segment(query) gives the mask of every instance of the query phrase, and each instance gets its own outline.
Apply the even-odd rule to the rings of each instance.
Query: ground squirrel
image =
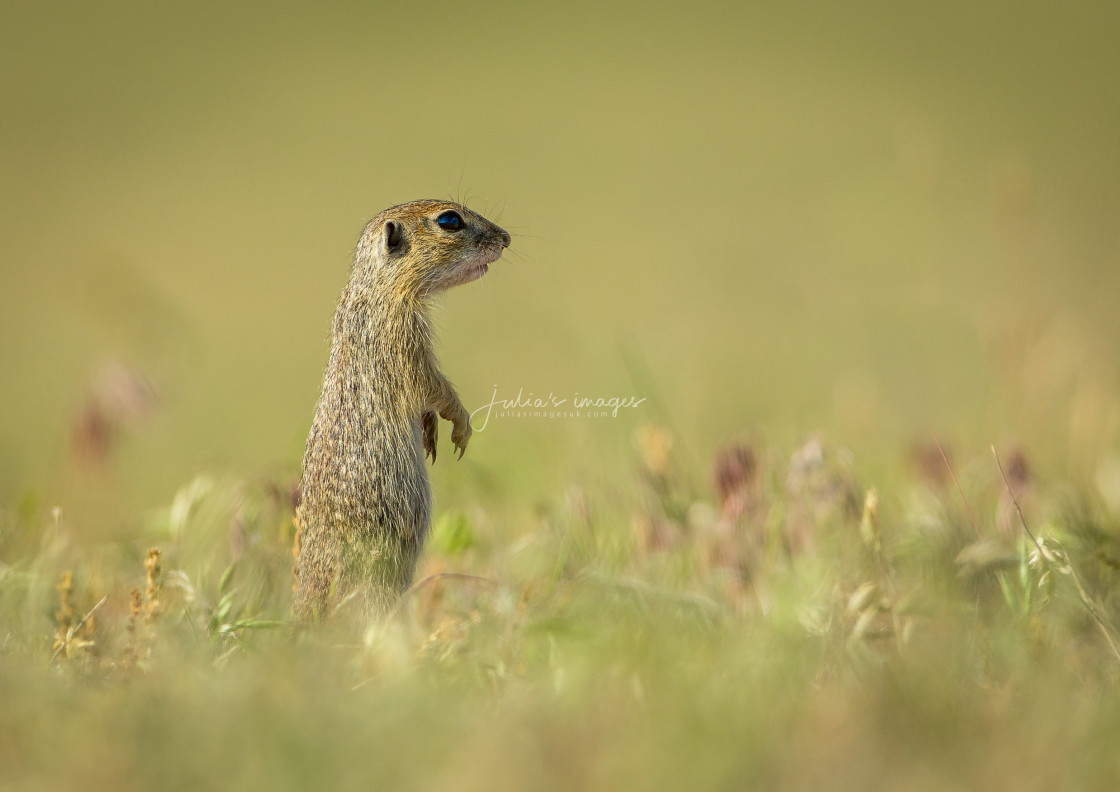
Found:
[[[336,604],[356,592],[369,610],[384,612],[410,585],[414,568],[431,520],[431,497],[424,456],[435,458],[439,416],[453,423],[451,439],[461,458],[471,435],[470,417],[449,380],[441,373],[433,349],[429,307],[438,292],[480,278],[510,243],[510,234],[476,213],[452,201],[423,200],[390,207],[368,223],[360,236],[350,279],[341,296],[333,324],[331,349],[320,398],[305,449],[298,520],[293,613],[298,618],[323,617]]]

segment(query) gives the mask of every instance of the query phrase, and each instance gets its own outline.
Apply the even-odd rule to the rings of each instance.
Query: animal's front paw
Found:
[[[455,447],[459,452],[458,458],[461,459],[465,451],[472,433],[469,416],[464,412],[462,416],[455,419],[453,423],[452,441]]]
[[[433,411],[425,411],[422,415],[422,423],[423,445],[426,456],[430,456],[433,463],[435,462],[437,450],[438,426],[438,415]]]

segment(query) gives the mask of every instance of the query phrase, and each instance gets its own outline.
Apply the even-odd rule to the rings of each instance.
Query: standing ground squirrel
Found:
[[[331,349],[321,394],[307,442],[297,517],[296,582],[292,611],[297,618],[323,617],[340,600],[356,592],[373,612],[384,612],[408,587],[431,520],[431,496],[424,455],[435,458],[439,416],[453,423],[452,440],[461,458],[471,435],[470,416],[435,359],[429,313],[431,301],[442,290],[479,279],[510,244],[509,233],[458,203],[426,199],[390,207],[368,223],[360,236],[350,279],[341,297],[333,324]]]

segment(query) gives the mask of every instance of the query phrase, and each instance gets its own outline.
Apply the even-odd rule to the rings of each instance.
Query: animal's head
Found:
[[[426,297],[442,290],[478,279],[487,272],[489,264],[498,259],[511,241],[509,233],[470,209],[451,201],[421,200],[391,207],[382,212],[367,225],[358,246],[357,266],[370,268],[375,278],[390,285],[403,295]]]

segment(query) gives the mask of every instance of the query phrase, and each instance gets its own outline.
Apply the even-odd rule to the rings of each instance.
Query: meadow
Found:
[[[813,438],[788,458],[736,443],[714,460],[714,498],[691,491],[679,476],[669,433],[650,428],[642,433],[629,487],[617,492],[573,486],[525,520],[502,520],[500,506],[442,510],[411,598],[386,622],[366,623],[343,605],[326,626],[303,631],[288,622],[291,516],[289,490],[274,481],[195,478],[148,525],[149,552],[132,539],[81,552],[64,513],[37,528],[8,521],[0,596],[4,616],[2,762],[5,788],[303,788],[608,789],[723,788],[942,789],[946,788],[1109,789],[1119,781],[1115,747],[1120,734],[1120,656],[1116,647],[1118,511],[1084,492],[1039,489],[1022,454],[1003,459],[1006,481],[993,458],[973,460],[959,474],[964,501],[938,451],[926,447],[906,488],[881,495],[857,479],[850,453]],[[1016,501],[1036,520],[1032,540],[1023,528]]]
[[[1113,789],[1120,785],[1120,312],[1120,108],[1110,100],[1120,68],[1120,12],[1102,3],[814,4],[432,4],[421,10],[361,3],[158,6],[124,0],[104,5],[9,3],[0,30],[0,742],[0,789],[508,789]],[[420,197],[455,197],[510,229],[514,245],[482,281],[448,293],[436,315],[441,363],[480,422],[490,401],[552,397],[564,407],[494,409],[461,461],[452,460],[447,427],[432,475],[436,521],[412,591],[387,621],[369,622],[345,607],[315,630],[290,624],[292,521],[302,451],[326,357],[329,322],[361,224],[388,205]],[[626,406],[568,414],[579,398],[622,400]]]

